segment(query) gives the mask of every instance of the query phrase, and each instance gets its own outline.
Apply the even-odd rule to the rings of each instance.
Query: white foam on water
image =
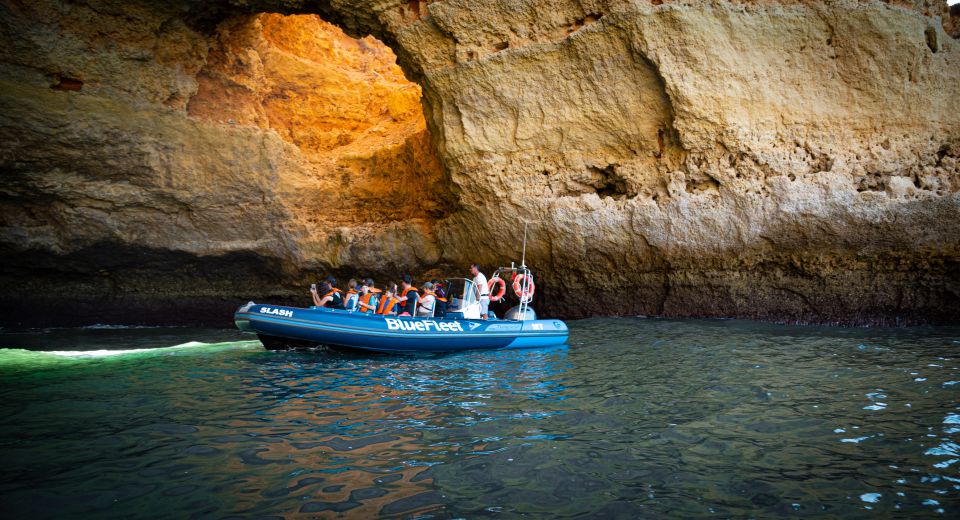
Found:
[[[199,347],[204,346],[215,345],[216,344],[194,341],[190,341],[185,343],[176,345],[169,347],[164,347],[169,349],[180,348],[184,348]],[[230,343],[238,343],[236,342],[227,342]]]
[[[870,438],[870,436],[864,436],[866,437],[850,438],[841,439],[841,442],[846,443],[859,443]]]
[[[103,350],[85,351],[48,351],[43,353],[56,356],[72,358],[99,357],[106,357],[147,351],[151,349],[110,350],[101,349]]]
[[[878,493],[866,493],[861,495],[860,494],[860,499],[865,502],[870,503],[877,503],[882,496],[882,494]]]
[[[104,349],[89,351],[44,351],[44,353],[57,356],[72,358],[99,358],[139,353],[168,351],[178,349],[194,348],[212,345],[208,343],[193,341],[168,347],[118,350],[109,349]]]

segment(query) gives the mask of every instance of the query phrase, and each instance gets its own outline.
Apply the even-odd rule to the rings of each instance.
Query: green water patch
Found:
[[[263,347],[258,340],[247,340],[210,343],[198,341],[188,341],[184,343],[163,347],[127,348],[103,348],[87,350],[37,350],[17,348],[0,348],[0,373],[25,372],[47,369],[76,367],[78,368],[109,364],[126,363],[162,358],[192,356],[206,356],[223,352],[262,351]]]

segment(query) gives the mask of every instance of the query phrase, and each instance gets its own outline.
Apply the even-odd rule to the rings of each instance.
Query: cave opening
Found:
[[[231,17],[217,24],[206,62],[197,75],[197,92],[187,101],[188,116],[212,123],[272,131],[297,150],[305,172],[286,201],[299,213],[323,216],[312,219],[325,224],[348,225],[380,223],[412,219],[438,220],[457,206],[430,136],[421,102],[421,85],[406,79],[391,48],[372,36],[354,38],[316,14],[291,14],[263,13]]]
[[[8,272],[0,277],[0,305],[10,323],[62,323],[74,312],[77,320],[102,319],[143,323],[213,322],[231,312],[234,302],[270,297],[273,301],[305,303],[299,291],[325,273],[342,278],[367,275],[381,281],[438,264],[436,223],[457,209],[459,202],[437,152],[425,117],[421,86],[407,78],[391,48],[371,36],[355,38],[326,20],[337,20],[328,13],[286,14],[210,8],[201,20],[172,8],[143,11],[149,22],[135,23],[95,10],[96,2],[75,9],[96,23],[74,24],[28,59],[63,48],[74,50],[35,74],[29,87],[7,93],[16,102],[8,117],[25,120],[2,168],[10,185],[2,201],[12,232],[2,245]],[[24,6],[14,27],[30,27],[47,3]],[[186,318],[170,311],[178,304],[206,309]],[[106,27],[123,27],[104,48],[98,47]],[[68,306],[55,307],[57,293],[81,294]],[[51,135],[45,125],[54,119],[70,130]],[[110,50],[125,45],[121,58]]]

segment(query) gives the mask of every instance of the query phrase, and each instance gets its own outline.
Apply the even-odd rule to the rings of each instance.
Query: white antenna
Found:
[[[525,249],[526,243],[527,227],[528,223],[526,221],[524,224],[524,232],[523,239],[521,267],[526,267],[525,264]]]

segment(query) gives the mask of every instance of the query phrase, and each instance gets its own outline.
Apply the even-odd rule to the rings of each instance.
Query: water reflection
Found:
[[[241,471],[244,465],[291,464],[287,475],[260,472],[261,498],[238,506],[237,513],[269,513],[293,497],[303,501],[298,510],[307,513],[348,511],[357,517],[421,513],[444,507],[445,502],[428,471],[430,467],[466,456],[497,453],[497,438],[479,434],[476,425],[544,417],[561,412],[545,409],[542,402],[563,399],[562,373],[569,367],[566,348],[421,357],[405,356],[365,356],[326,350],[305,354],[286,353],[261,356],[251,361],[258,375],[249,381],[245,390],[246,400],[256,404],[257,431],[250,432],[249,413],[241,413],[242,426],[259,439],[274,439],[234,460],[230,471]]]
[[[145,510],[172,516],[378,516],[499,517],[778,516],[820,514],[849,517],[897,513],[957,516],[960,491],[958,329],[834,329],[717,321],[599,319],[573,323],[570,348],[431,356],[371,356],[332,351],[272,354],[250,344],[219,344],[95,358],[81,354],[63,360],[29,351],[0,352],[0,452],[6,465],[0,483],[6,507],[16,516],[142,516]],[[125,338],[98,338],[119,348],[145,348],[133,334]],[[202,338],[175,338],[178,344]]]

